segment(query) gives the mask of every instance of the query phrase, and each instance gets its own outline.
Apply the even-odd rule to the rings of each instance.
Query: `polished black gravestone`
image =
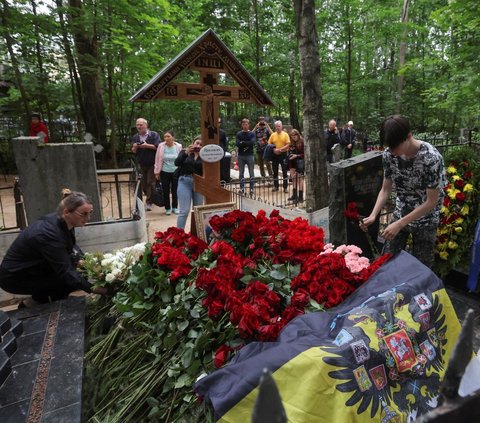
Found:
[[[68,299],[27,309],[16,310],[8,313],[9,317],[20,320],[23,325],[23,334],[17,338],[17,351],[10,357],[11,373],[0,388],[0,423],[75,423],[81,421],[81,400],[83,371],[85,302],[83,297],[69,297]]]
[[[22,322],[9,316],[5,312],[0,310],[0,385],[1,387],[10,375],[12,370],[11,359],[12,355],[17,351],[17,338],[22,334],[23,328]]]
[[[476,292],[470,292],[467,286],[468,275],[459,271],[452,271],[443,278],[444,283],[458,317],[462,323],[469,309],[473,311],[473,343],[474,351],[476,352],[480,350],[480,293]]]
[[[357,222],[348,221],[345,217],[344,212],[350,202],[355,202],[360,215],[364,217],[369,215],[375,204],[377,195],[382,185],[383,177],[382,152],[372,151],[332,164],[329,168],[330,187],[329,216],[330,242],[337,247],[343,244],[354,244],[361,248],[365,256],[372,258],[373,254],[365,233],[359,227]],[[377,243],[379,224],[378,218],[376,223],[370,226],[369,231],[372,241]]]

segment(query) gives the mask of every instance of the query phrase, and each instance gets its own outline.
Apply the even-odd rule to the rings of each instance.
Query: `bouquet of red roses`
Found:
[[[311,226],[304,219],[286,220],[276,210],[268,216],[263,210],[256,214],[235,210],[222,216],[213,216],[209,222],[216,236],[210,245],[176,228],[157,233],[153,243],[114,298],[115,310],[110,312],[119,316],[119,323],[105,339],[89,351],[87,358],[95,368],[96,376],[102,381],[101,392],[116,392],[115,398],[108,397],[98,398],[94,408],[99,410],[95,416],[100,422],[108,415],[122,422],[139,421],[147,415],[165,421],[168,415],[189,415],[188,421],[204,420],[194,413],[200,413],[190,389],[198,375],[223,365],[239,348],[251,341],[275,341],[282,328],[294,317],[310,311],[321,311],[339,304],[360,286],[388,257],[360,267],[348,264],[355,261],[347,256],[355,251],[347,246],[334,250],[330,245],[325,248],[323,229]]]

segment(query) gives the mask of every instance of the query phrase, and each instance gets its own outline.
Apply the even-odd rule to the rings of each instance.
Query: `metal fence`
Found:
[[[136,219],[138,216],[136,197],[141,195],[139,176],[135,168],[126,168],[124,169],[97,170],[97,172],[100,195],[100,203],[102,210],[102,220],[107,221],[122,219]],[[0,230],[12,230],[25,228],[27,224],[25,215],[25,211],[21,189],[21,184],[16,176],[12,182],[9,178],[5,177],[5,181],[1,181],[0,186]]]
[[[136,205],[136,191],[138,176],[135,168],[125,168],[123,169],[116,169],[98,170],[97,172],[100,194],[100,201],[102,209],[103,220],[113,220],[127,218],[131,218]]]
[[[239,208],[241,204],[242,198],[248,198],[274,207],[292,209],[299,207],[301,208],[305,206],[305,200],[299,201],[299,198],[290,200],[293,195],[293,189],[292,182],[288,180],[287,192],[284,192],[281,178],[279,178],[279,188],[277,192],[273,190],[274,187],[273,178],[257,178],[253,178],[253,190],[250,186],[250,178],[248,178],[242,183],[238,180],[233,180],[229,182],[222,182],[222,186],[232,194],[232,201],[236,203],[237,207]]]

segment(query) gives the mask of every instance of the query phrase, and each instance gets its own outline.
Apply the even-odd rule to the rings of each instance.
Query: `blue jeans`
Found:
[[[177,194],[179,206],[179,214],[177,218],[177,228],[185,229],[186,222],[189,214],[190,214],[192,200],[193,198],[193,206],[202,205],[204,201],[203,195],[194,191],[194,180],[193,175],[181,175],[178,180]]]
[[[254,186],[254,169],[255,159],[253,155],[247,155],[243,156],[238,154],[239,177],[240,181],[240,188],[244,190],[245,181],[244,177],[245,165],[247,165],[249,173],[250,181],[250,189],[253,190]]]

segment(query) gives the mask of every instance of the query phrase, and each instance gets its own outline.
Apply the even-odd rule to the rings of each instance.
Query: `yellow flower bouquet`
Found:
[[[478,192],[476,188],[478,179],[478,154],[472,148],[462,147],[447,152],[445,156],[446,170],[448,183],[444,190],[445,195],[442,206],[436,244],[436,260],[433,269],[442,277],[454,269],[466,271],[468,267],[468,263],[478,211]]]

